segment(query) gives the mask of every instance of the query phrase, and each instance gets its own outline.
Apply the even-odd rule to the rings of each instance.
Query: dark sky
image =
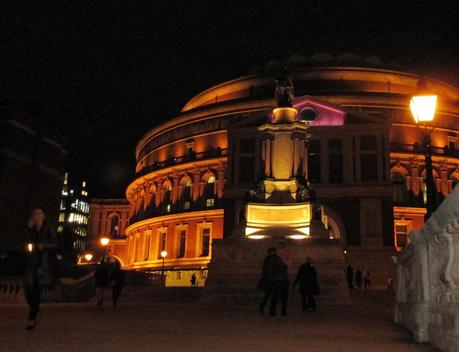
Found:
[[[175,116],[189,98],[212,85],[241,75],[274,59],[284,60],[294,54],[309,55],[323,51],[334,55],[350,52],[363,56],[377,55],[386,62],[397,61],[404,67],[458,83],[459,61],[459,6],[456,1],[351,1],[262,1],[258,2],[238,1],[86,0],[2,0],[0,7],[0,100],[40,109],[50,126],[60,130],[70,153],[68,167],[78,177],[88,179],[92,197],[114,197],[124,195],[125,186],[133,177],[135,145],[141,136],[160,122]]]

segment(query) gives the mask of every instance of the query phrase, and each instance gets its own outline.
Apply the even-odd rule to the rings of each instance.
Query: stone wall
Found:
[[[421,230],[411,232],[410,237],[411,242],[398,257],[397,269],[397,294],[395,312],[395,321],[403,325],[412,331],[415,339],[420,342],[428,342],[444,351],[452,352],[459,351],[459,187],[456,187],[427,222]]]

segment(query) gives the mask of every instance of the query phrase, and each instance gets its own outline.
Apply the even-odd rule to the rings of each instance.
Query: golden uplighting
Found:
[[[250,239],[252,239],[257,240],[262,239],[266,237],[265,235],[252,235],[247,237]]]
[[[288,236],[288,238],[296,240],[300,240],[308,238],[308,236],[299,234],[296,234]]]

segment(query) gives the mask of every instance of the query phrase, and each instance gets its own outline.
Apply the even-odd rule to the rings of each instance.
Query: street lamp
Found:
[[[162,258],[162,279],[164,287],[165,285],[165,279],[164,281],[165,277],[164,275],[165,271],[165,259],[167,255],[168,254],[166,250],[162,250],[160,254]]]
[[[104,236],[100,238],[100,244],[102,245],[103,249],[103,253],[102,262],[106,261],[105,260],[106,255],[107,251],[107,247],[110,241],[110,239],[109,238]]]
[[[426,190],[427,192],[426,207],[427,212],[425,217],[426,221],[436,209],[437,205],[436,191],[433,178],[432,155],[432,148],[430,135],[435,128],[432,123],[435,116],[437,101],[437,95],[427,89],[427,81],[421,78],[417,85],[417,90],[410,100],[410,109],[416,124],[423,134],[423,142],[425,162],[426,178]]]
[[[93,256],[91,253],[86,253],[84,256],[84,257],[87,262],[90,262],[92,260]]]

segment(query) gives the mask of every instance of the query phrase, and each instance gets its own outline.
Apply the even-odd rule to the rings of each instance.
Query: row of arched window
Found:
[[[130,221],[131,224],[137,221],[147,218],[176,212],[194,210],[198,208],[205,208],[217,206],[217,184],[215,174],[208,172],[201,177],[201,181],[197,184],[193,184],[191,176],[186,175],[181,178],[175,190],[171,181],[167,178],[162,182],[150,183],[148,189],[142,189],[131,204],[132,207]]]
[[[422,183],[417,193],[413,192],[413,189],[407,181],[406,176],[408,176],[408,172],[403,169],[404,172],[392,170],[391,175],[391,179],[393,187],[393,200],[395,204],[409,204],[416,205],[425,204],[427,199],[427,189],[425,175],[425,170],[422,174]],[[437,175],[436,175],[437,193],[438,201],[443,201],[445,194],[449,193],[459,182],[459,173],[454,172],[450,175],[449,179],[451,186],[446,189],[441,189],[440,180]]]

